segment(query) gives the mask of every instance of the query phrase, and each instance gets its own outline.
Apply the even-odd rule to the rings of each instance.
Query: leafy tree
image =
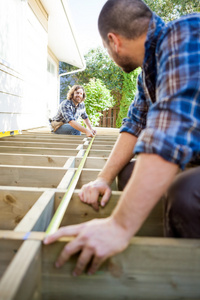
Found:
[[[146,4],[155,12],[166,22],[173,20],[183,15],[188,14],[195,12],[200,12],[200,1],[198,0],[149,0],[145,0]]]
[[[82,72],[78,74],[78,83],[83,83],[88,82],[90,78],[96,78],[101,80],[106,86],[109,90],[113,91],[117,91],[121,92],[122,88],[123,74],[122,70],[112,61],[105,50],[101,47],[96,47],[98,48],[92,49],[87,53],[85,57],[87,68]]]
[[[110,58],[106,52],[102,47],[98,47],[90,50],[85,56],[86,66],[87,66],[85,70],[81,72],[73,74],[67,77],[63,78],[64,81],[60,84],[62,85],[61,90],[61,98],[66,97],[66,93],[71,81],[77,82],[75,83],[82,85],[89,82],[91,78],[100,79],[105,86],[109,89],[114,96],[117,94],[122,92],[123,80],[123,72]],[[73,67],[64,63],[60,63],[60,72],[67,72],[73,70]]]
[[[116,127],[121,127],[121,125],[123,118],[127,116],[127,113],[130,105],[133,101],[137,90],[137,78],[141,70],[141,68],[137,68],[136,70],[128,74],[127,73],[123,73],[124,78],[123,83],[123,88],[122,97],[120,103],[120,108],[117,120],[116,121]]]
[[[101,111],[103,111],[113,106],[114,105],[114,101],[112,96],[110,92],[102,82],[100,79],[91,79],[88,83],[83,85],[86,92],[85,106],[86,108],[87,113],[93,125],[93,126],[97,126],[99,124],[100,116],[102,115]]]

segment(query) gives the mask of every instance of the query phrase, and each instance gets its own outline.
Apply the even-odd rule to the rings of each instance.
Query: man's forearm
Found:
[[[81,125],[76,121],[73,120],[69,122],[69,125],[73,127],[75,129],[80,131],[84,133],[86,133],[86,128]]]
[[[178,166],[172,163],[168,162],[159,156],[155,154],[147,154],[143,153],[138,156],[134,171],[112,215],[116,222],[126,229],[129,233],[131,238],[138,230],[141,226],[144,221],[160,198],[165,192],[171,183],[175,176],[178,170]]]
[[[101,178],[105,180],[110,185],[117,175],[122,169],[131,159],[133,156],[133,152],[135,145],[137,141],[137,138],[129,133],[124,132],[123,131],[118,138],[117,142],[116,142],[112,151],[102,171],[99,173],[98,178]]]
[[[92,128],[91,124],[89,120],[89,118],[85,118],[87,119],[84,119],[84,121],[87,127],[91,130],[92,130]]]

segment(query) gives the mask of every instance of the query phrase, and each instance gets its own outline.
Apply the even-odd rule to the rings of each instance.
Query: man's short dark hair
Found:
[[[137,38],[147,31],[148,27],[149,21],[152,15],[152,11],[150,9],[142,0],[108,0],[103,7],[100,13],[98,21],[98,25],[99,31],[103,40],[107,42],[107,34],[110,32],[121,35],[128,39],[135,39]]]

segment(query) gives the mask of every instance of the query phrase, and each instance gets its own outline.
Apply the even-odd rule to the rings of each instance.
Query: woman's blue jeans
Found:
[[[64,124],[57,129],[54,133],[57,134],[74,135],[81,135],[81,132],[75,129],[71,126],[68,124]]]

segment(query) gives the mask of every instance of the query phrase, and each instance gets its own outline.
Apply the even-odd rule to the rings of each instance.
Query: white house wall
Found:
[[[17,118],[21,111],[23,100],[23,94],[24,84],[22,72],[23,68],[22,64],[23,60],[22,51],[23,53],[23,31],[25,7],[21,1],[9,0],[1,0],[0,3],[0,131],[12,130],[17,129]]]
[[[36,127],[41,126],[46,124],[47,116],[47,51],[48,35],[46,31],[38,20],[33,12],[29,6],[27,6],[27,25],[25,28],[25,33],[24,74],[25,81],[24,92],[24,101],[22,109],[23,114],[22,123],[21,125],[24,129],[32,127]],[[28,125],[27,123],[27,117],[31,118]]]
[[[73,30],[71,24],[66,0],[0,0],[0,137],[3,132],[21,130],[45,126],[48,124],[48,118],[54,115],[57,109],[59,101],[59,86],[58,73],[59,61],[73,64],[81,69],[85,68],[85,62],[79,50],[78,44]],[[49,64],[52,66],[48,69]]]
[[[56,113],[58,108],[59,102],[59,88],[58,90],[59,84],[58,74],[59,68],[58,61],[55,61],[53,57],[49,54],[48,53],[47,66],[47,103],[48,117],[53,117]],[[57,99],[56,101],[54,100]]]
[[[47,102],[47,52],[48,34],[35,15],[26,1],[16,0],[1,0],[0,3],[0,88],[0,132],[26,129],[35,127],[46,126],[48,117]],[[55,81],[57,84],[57,77]]]

